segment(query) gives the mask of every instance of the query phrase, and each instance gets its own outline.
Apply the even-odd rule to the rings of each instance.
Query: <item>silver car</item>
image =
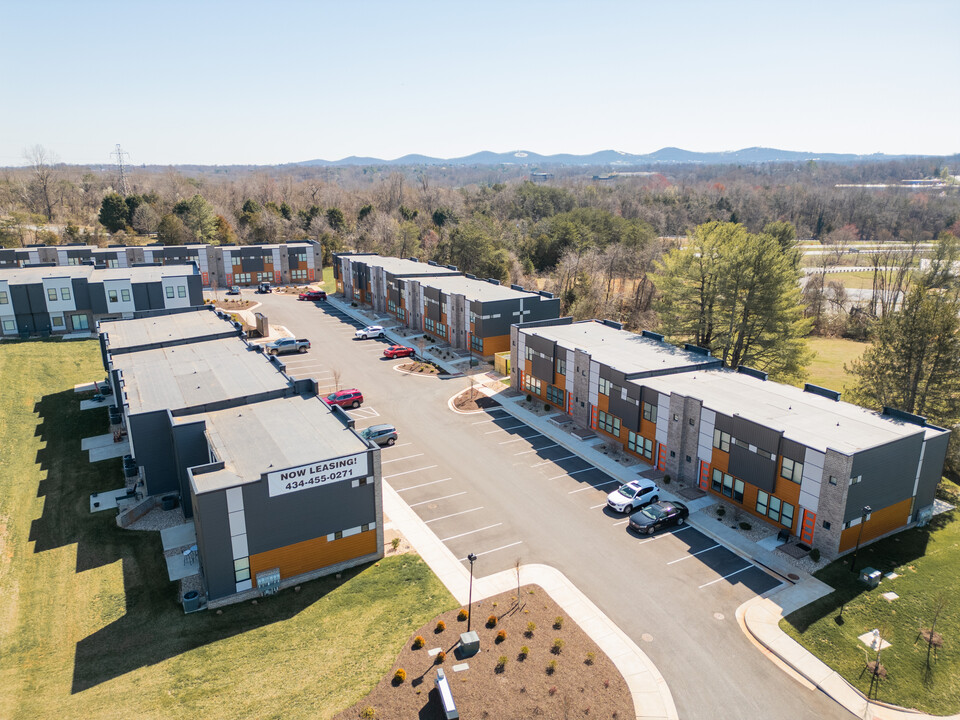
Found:
[[[396,428],[389,424],[378,424],[366,428],[360,432],[361,437],[372,441],[378,445],[383,446],[392,446],[396,441],[398,436]]]

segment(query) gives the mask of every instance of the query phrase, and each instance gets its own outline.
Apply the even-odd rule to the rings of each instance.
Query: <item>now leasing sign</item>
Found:
[[[322,486],[350,479],[365,477],[368,473],[367,453],[360,453],[275,472],[269,473],[267,478],[270,497]]]

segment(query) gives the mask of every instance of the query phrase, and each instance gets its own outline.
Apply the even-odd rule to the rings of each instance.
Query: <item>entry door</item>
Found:
[[[811,547],[812,545],[815,527],[816,514],[804,508],[799,534],[801,543]]]

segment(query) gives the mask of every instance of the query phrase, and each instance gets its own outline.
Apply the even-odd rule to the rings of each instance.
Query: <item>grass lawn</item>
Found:
[[[824,279],[826,283],[835,282],[839,282],[849,289],[872,289],[873,285],[873,271],[853,271],[855,272],[831,273],[827,273]]]
[[[404,555],[306,584],[298,594],[291,589],[259,602],[185,616],[176,602],[175,585],[166,580],[159,534],[120,530],[111,511],[89,514],[88,494],[121,486],[119,459],[90,465],[79,439],[106,431],[107,409],[80,411],[74,384],[104,377],[96,342],[33,341],[0,345],[0,543],[0,718],[327,718],[359,701],[392,665],[408,635],[431,617],[457,606],[454,600],[418,557]]]
[[[810,337],[808,341],[808,347],[815,353],[815,357],[807,369],[809,374],[806,382],[844,392],[847,385],[853,386],[854,377],[844,372],[844,364],[848,365],[855,359],[861,356],[870,344],[841,338]]]
[[[322,269],[322,289],[331,294],[336,291],[336,284],[333,272],[333,266],[327,266]]]
[[[892,580],[884,579],[878,589],[868,589],[858,583],[856,575],[850,571],[850,558],[838,560],[819,571],[815,576],[835,588],[833,593],[781,620],[781,628],[866,694],[870,688],[870,674],[862,673],[866,661],[875,657],[856,637],[878,627],[892,646],[882,652],[881,662],[889,674],[872,696],[882,701],[937,714],[951,714],[960,711],[960,540],[960,510],[936,516],[928,528],[915,528],[880,541],[860,551],[857,561],[858,569],[871,566],[885,573],[894,571],[901,576]],[[926,666],[927,644],[917,636],[920,629],[930,627],[937,602],[942,594],[948,601],[935,628],[943,637],[943,647],[932,657],[930,670]],[[891,603],[882,598],[881,593],[894,591],[901,597]],[[843,625],[835,622],[843,606]]]

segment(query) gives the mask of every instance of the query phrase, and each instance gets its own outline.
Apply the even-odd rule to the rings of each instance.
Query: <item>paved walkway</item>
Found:
[[[696,511],[717,501],[711,495],[691,502],[675,496],[668,487],[661,487],[662,498],[681,500],[691,509],[689,524],[742,557],[761,566],[780,577],[785,583],[766,596],[747,601],[736,612],[742,629],[784,670],[816,687],[862,720],[916,720],[936,717],[868,700],[862,693],[781,630],[778,623],[783,616],[832,592],[832,588],[793,566],[777,554],[756,544],[722,523],[713,522]],[[521,581],[542,585],[575,622],[585,629],[621,670],[633,695],[638,718],[677,718],[677,712],[665,680],[639,647],[558,571],[545,565],[521,565]],[[458,600],[465,603],[469,572],[413,512],[384,481],[384,511]],[[599,450],[596,438],[582,440],[521,405],[524,395],[509,396],[501,382],[482,382],[479,386],[490,397],[495,397],[505,411],[621,482],[628,482],[650,466],[642,465],[624,466]],[[516,577],[512,570],[473,581],[479,599],[515,588]],[[330,295],[331,304],[365,323],[370,318]],[[428,354],[428,358],[453,374],[461,369]],[[386,327],[386,335],[391,341],[403,344],[403,336]],[[941,720],[960,720],[958,714]]]

